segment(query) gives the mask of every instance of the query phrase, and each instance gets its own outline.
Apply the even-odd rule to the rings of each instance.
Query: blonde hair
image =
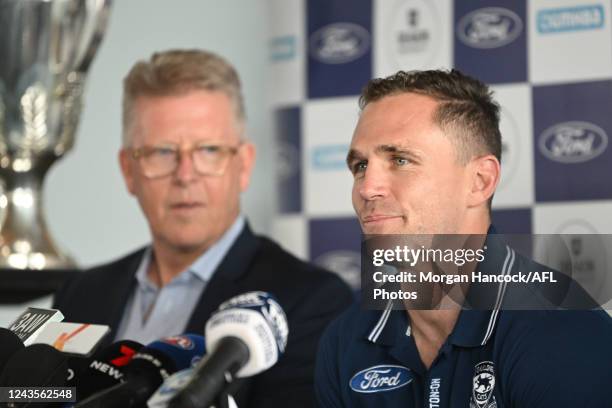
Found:
[[[123,132],[122,138],[124,147],[131,143],[134,108],[134,104],[138,97],[150,97],[176,95],[196,90],[217,91],[222,92],[228,96],[234,107],[238,127],[241,129],[245,119],[245,112],[240,80],[236,71],[225,59],[211,52],[194,50],[170,50],[153,54],[149,61],[139,61],[131,69],[123,81],[123,110],[122,114]]]

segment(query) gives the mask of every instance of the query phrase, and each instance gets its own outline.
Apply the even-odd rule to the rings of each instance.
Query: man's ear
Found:
[[[134,170],[132,165],[133,163],[128,150],[123,147],[119,152],[118,157],[121,170],[127,190],[133,195],[135,182],[134,181]]]
[[[498,184],[501,174],[501,168],[499,160],[493,155],[486,155],[472,160],[470,164],[471,172],[471,188],[467,204],[471,207],[477,207],[487,203],[494,193]]]
[[[255,145],[249,142],[244,142],[240,147],[238,151],[239,158],[241,167],[240,168],[240,183],[241,191],[245,191],[248,187],[250,180],[255,160],[256,152]]]

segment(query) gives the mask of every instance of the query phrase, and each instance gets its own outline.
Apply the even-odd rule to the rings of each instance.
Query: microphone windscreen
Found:
[[[97,351],[93,356],[88,358],[78,357],[73,357],[69,359],[69,375],[67,385],[76,387],[79,400],[84,399],[93,394],[99,391],[113,386],[119,383],[123,380],[125,366],[129,363],[137,351],[141,349],[143,345],[137,342],[129,340],[121,340]]]
[[[161,384],[175,372],[196,364],[205,353],[203,335],[186,334],[165,338],[152,342],[138,351],[124,368],[124,382],[94,394],[78,403],[76,407],[85,408],[92,408],[116,406],[127,407],[142,406]]]
[[[0,386],[39,387],[43,386],[48,387],[60,387],[66,385],[68,368],[68,357],[51,346],[44,344],[35,344],[17,351],[8,361],[0,375]]]
[[[0,328],[0,373],[3,368],[14,353],[24,348],[23,342],[19,338],[16,334],[9,330],[5,328]]]
[[[229,337],[239,338],[247,346],[249,353],[248,362],[236,373],[236,377],[248,377],[268,369],[275,364],[284,352],[288,337],[288,323],[285,313],[275,297],[266,292],[256,291],[238,295],[223,303],[207,322],[205,327],[206,345],[211,353],[217,348],[218,343]]]
[[[204,336],[193,334],[183,334],[164,338],[153,342],[144,347],[136,354],[131,362],[126,368],[126,373],[129,375],[139,372],[142,366],[150,366],[154,358],[158,358],[161,365],[162,373],[162,381],[175,372],[193,366],[201,359],[205,352]]]

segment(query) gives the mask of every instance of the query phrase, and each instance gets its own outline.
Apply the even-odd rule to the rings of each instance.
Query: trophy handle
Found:
[[[107,24],[110,13],[111,0],[85,0],[88,15],[94,19],[89,41],[83,43],[86,44],[84,51],[81,54],[77,56],[73,70],[83,75],[86,72],[94,57],[98,47],[103,37],[104,31]]]

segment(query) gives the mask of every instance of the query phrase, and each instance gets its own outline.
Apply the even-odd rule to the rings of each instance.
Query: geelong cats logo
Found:
[[[475,367],[472,385],[473,385],[472,395],[470,401],[470,408],[497,408],[495,397],[493,395],[495,384],[494,364],[490,361],[479,362]]]

